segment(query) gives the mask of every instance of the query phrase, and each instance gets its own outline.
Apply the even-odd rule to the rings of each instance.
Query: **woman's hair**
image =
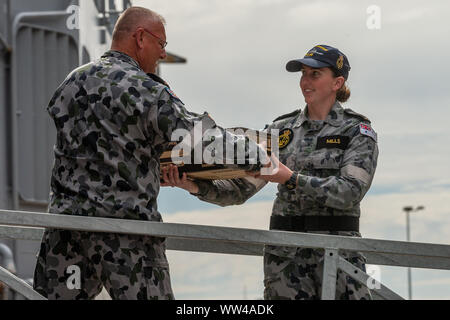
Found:
[[[340,102],[345,102],[349,99],[351,94],[350,90],[347,86],[345,81],[341,88],[338,90],[336,96],[336,100]],[[333,73],[334,77],[338,77],[339,76],[336,71],[332,68]]]

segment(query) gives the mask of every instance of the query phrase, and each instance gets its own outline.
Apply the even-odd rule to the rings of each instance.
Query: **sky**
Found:
[[[448,61],[450,26],[448,19],[449,1],[372,1],[350,0],[346,1],[318,0],[134,0],[134,5],[144,6],[161,14],[166,19],[167,51],[185,57],[187,64],[161,64],[161,75],[190,110],[197,112],[207,111],[221,127],[241,126],[260,129],[282,114],[288,113],[305,105],[299,86],[299,74],[286,72],[285,65],[289,60],[303,57],[308,50],[318,44],[326,44],[337,47],[347,55],[351,68],[348,84],[352,93],[348,102],[343,105],[368,117],[377,133],[380,152],[376,174],[371,188],[361,204],[361,234],[368,238],[406,241],[405,206],[425,206],[424,210],[411,213],[411,241],[450,244],[450,148],[448,142],[450,130],[447,124],[450,117],[450,68]],[[263,296],[262,257],[167,251],[176,299],[257,299]],[[201,202],[183,190],[163,187],[157,204],[165,222],[173,222],[263,229],[267,230],[276,188],[275,184],[269,184],[244,205],[223,208]],[[413,299],[450,299],[450,271],[426,270],[413,268]],[[402,296],[407,297],[407,268],[381,266],[379,275],[382,282]]]

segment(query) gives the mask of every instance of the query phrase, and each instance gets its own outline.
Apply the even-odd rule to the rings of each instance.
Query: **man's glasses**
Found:
[[[167,46],[168,42],[155,35],[155,34],[148,30],[144,28],[142,28],[143,30],[159,40],[159,43],[163,50],[166,46]]]

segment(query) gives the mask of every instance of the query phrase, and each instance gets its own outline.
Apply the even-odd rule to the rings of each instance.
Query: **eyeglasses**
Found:
[[[167,46],[168,42],[155,35],[155,34],[148,30],[144,28],[142,28],[143,30],[159,40],[159,43],[162,49],[163,49]]]

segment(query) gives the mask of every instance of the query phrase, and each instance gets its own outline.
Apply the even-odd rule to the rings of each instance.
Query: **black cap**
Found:
[[[314,68],[320,68],[327,67],[331,68],[336,71],[337,74],[347,79],[350,69],[351,69],[347,58],[343,53],[336,48],[326,45],[318,45],[313,48],[307,52],[303,59],[298,59],[289,61],[286,65],[287,71],[292,72],[296,72],[300,71],[303,65],[305,65]]]

